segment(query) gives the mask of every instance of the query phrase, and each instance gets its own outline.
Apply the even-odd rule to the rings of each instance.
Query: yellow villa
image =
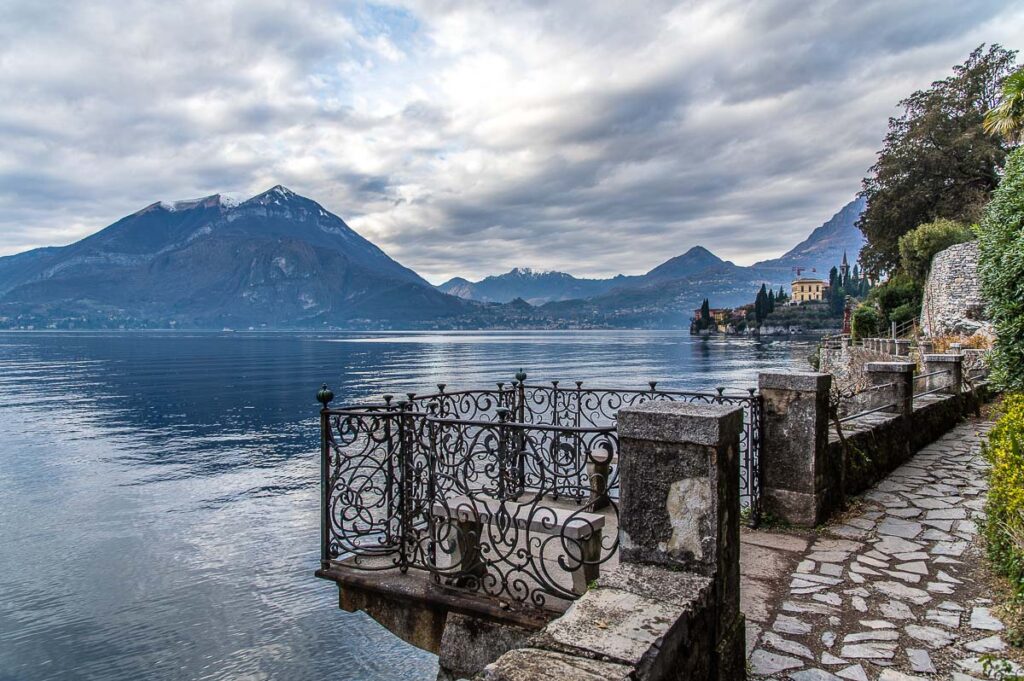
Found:
[[[820,301],[824,299],[828,289],[828,284],[822,280],[809,278],[800,278],[792,282],[791,287],[791,297],[793,302],[797,304],[810,301]]]

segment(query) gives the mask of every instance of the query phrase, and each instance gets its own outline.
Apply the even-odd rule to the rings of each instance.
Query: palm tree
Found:
[[[1002,94],[1000,103],[986,113],[983,126],[987,133],[1000,135],[1011,144],[1024,142],[1024,67],[1016,71],[1005,79],[1002,86]]]

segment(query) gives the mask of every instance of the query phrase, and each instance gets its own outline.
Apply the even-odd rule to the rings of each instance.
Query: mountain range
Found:
[[[154,203],[71,245],[36,249],[0,259],[0,328],[447,328],[684,327],[704,296],[715,306],[733,306],[751,301],[762,282],[777,287],[793,279],[792,267],[814,268],[821,274],[841,259],[844,250],[854,262],[864,240],[854,224],[864,206],[861,200],[852,202],[782,257],[742,268],[698,245],[641,275],[620,275],[607,279],[581,279],[562,272],[536,272],[525,267],[475,282],[458,277],[436,287],[389,256],[319,204],[279,185],[238,204],[218,195],[173,203]]]

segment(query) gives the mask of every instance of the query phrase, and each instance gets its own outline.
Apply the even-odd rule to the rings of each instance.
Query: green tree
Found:
[[[980,258],[979,270],[983,294],[988,302],[988,313],[995,326],[996,334],[993,362],[993,377],[1002,387],[1019,392],[1024,391],[1024,148],[1018,148],[1011,156],[1004,176],[989,205],[978,229]]]
[[[853,311],[851,318],[851,334],[855,339],[859,339],[878,336],[880,325],[879,316],[875,308],[869,304],[862,304]]]
[[[755,299],[755,321],[759,326],[769,313],[768,308],[768,298],[765,284],[762,285]]]
[[[879,323],[884,327],[888,327],[892,321],[900,325],[919,316],[923,293],[921,285],[905,274],[899,272],[883,284],[872,289],[868,297],[868,301],[876,305],[880,313]]]
[[[910,95],[899,103],[904,113],[889,120],[889,129],[876,162],[863,182],[862,194],[867,200],[867,208],[857,223],[868,241],[860,256],[863,265],[872,273],[891,271],[899,265],[898,239],[904,234],[921,224],[942,218],[971,223],[979,220],[990,193],[998,185],[1000,169],[1005,161],[1007,148],[1001,136],[986,132],[983,123],[986,112],[998,103],[1000,88],[1007,75],[1013,71],[1016,52],[994,45],[987,49],[982,45],[975,49],[964,63],[954,67],[952,75]]]
[[[702,303],[701,307],[699,324],[698,326],[699,330],[709,329],[711,325],[711,319],[709,301],[706,297]]]
[[[773,289],[769,289],[767,299],[767,308],[769,314],[775,311],[775,295]]]
[[[1004,80],[999,104],[988,111],[984,119],[984,128],[989,134],[998,135],[1011,144],[1024,143],[1024,67],[1013,73]]]
[[[898,242],[901,261],[901,269],[914,281],[923,285],[926,280],[931,261],[935,254],[953,245],[974,239],[974,233],[968,225],[948,219],[939,219],[921,225],[901,237]]]

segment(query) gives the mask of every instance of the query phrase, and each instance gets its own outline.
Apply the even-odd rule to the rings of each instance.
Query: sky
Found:
[[[943,76],[982,42],[1024,49],[1024,2],[973,0],[692,0],[685,2],[408,2],[378,4],[293,0],[76,1],[3,0],[0,4],[0,255],[76,241],[149,204],[223,193],[245,198],[279,183],[318,202],[401,262],[437,284],[455,274],[474,279],[520,266],[592,276],[643,272],[697,244],[741,265],[780,255],[855,197],[901,98]]]

